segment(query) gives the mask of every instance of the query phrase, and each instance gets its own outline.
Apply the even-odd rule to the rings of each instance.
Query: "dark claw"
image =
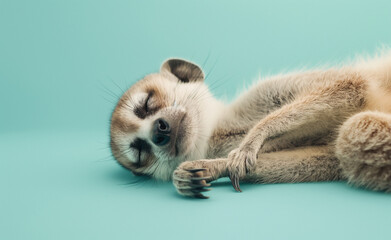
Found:
[[[194,193],[198,193],[210,191],[212,189],[208,188],[198,188],[190,190]]]
[[[201,171],[205,171],[208,169],[204,168],[200,168],[196,169],[184,169],[189,172],[194,173]]]
[[[198,181],[210,179],[210,177],[208,176],[206,177],[195,177],[191,178],[191,181]]]
[[[237,176],[235,180],[237,189],[236,188],[237,191],[242,192],[242,191],[240,187],[239,181],[239,177]]]
[[[193,196],[196,198],[205,199],[209,199],[209,197],[207,196],[202,195],[204,194],[198,193]]]
[[[233,186],[236,191],[241,192],[243,191],[240,189],[239,181],[239,177],[236,175],[232,176],[230,176],[230,179]]]
[[[204,183],[206,184],[201,183],[199,184],[190,184],[190,186],[195,188],[200,187],[208,187],[212,185],[210,184],[208,184]]]

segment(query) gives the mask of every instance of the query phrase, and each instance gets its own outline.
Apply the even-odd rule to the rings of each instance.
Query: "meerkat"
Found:
[[[303,71],[269,77],[260,80],[231,103],[226,104],[214,98],[205,83],[203,70],[194,63],[181,59],[169,59],[162,64],[160,72],[147,75],[128,89],[119,100],[112,114],[110,130],[110,144],[113,155],[120,165],[131,171],[136,175],[147,175],[159,180],[172,181],[178,193],[185,196],[199,198],[209,198],[202,193],[209,190],[210,182],[223,177],[229,177],[235,190],[240,191],[239,181],[258,183],[279,183],[345,180],[351,184],[378,191],[391,192],[391,54],[383,54],[382,56],[348,65],[327,69]]]

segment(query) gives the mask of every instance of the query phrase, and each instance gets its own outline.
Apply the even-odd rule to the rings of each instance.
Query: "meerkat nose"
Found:
[[[170,140],[170,127],[169,125],[164,119],[160,118],[156,120],[153,125],[153,130],[152,141],[155,145],[160,146],[166,145]]]

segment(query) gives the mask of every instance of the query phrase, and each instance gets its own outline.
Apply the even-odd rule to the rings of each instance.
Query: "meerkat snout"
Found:
[[[166,113],[165,117],[161,117],[157,119],[153,122],[151,139],[153,144],[162,151],[168,154],[173,157],[175,157],[183,153],[185,149],[186,139],[190,137],[186,133],[190,131],[188,128],[189,123],[183,120],[186,114],[185,112],[167,111],[171,114]]]

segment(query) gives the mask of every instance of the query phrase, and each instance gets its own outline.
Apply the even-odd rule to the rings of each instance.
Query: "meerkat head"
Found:
[[[200,67],[187,61],[179,59],[169,59],[162,64],[160,72],[148,75],[129,88],[120,99],[112,115],[110,133],[110,144],[113,155],[120,164],[137,175],[148,175],[160,180],[169,180],[176,167],[183,161],[203,158],[208,146],[208,141],[218,117],[218,113],[221,109],[221,103],[215,100],[204,83],[204,74]]]

